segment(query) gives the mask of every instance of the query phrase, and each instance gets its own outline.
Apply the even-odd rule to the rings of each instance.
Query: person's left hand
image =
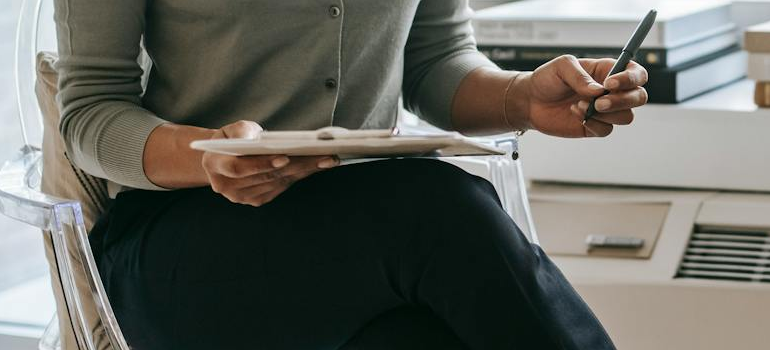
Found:
[[[578,59],[573,56],[562,56],[545,64],[525,78],[529,80],[526,85],[529,96],[527,110],[531,127],[549,135],[565,137],[604,137],[611,133],[614,125],[623,125],[630,124],[634,117],[631,108],[646,104],[648,96],[646,90],[642,87],[647,81],[647,72],[643,67],[632,61],[623,72],[607,77],[615,61],[614,59]],[[584,124],[583,120],[589,103],[593,97],[601,96],[605,90],[611,91],[608,95],[597,98],[596,105],[597,113]]]

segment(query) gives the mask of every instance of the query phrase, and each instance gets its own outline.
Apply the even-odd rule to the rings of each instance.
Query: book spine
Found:
[[[763,82],[759,81],[761,82],[756,82],[755,87],[755,103],[759,106],[763,108],[770,107],[770,82]]]
[[[648,69],[648,83],[644,85],[644,87],[648,94],[648,103],[673,104],[681,102],[680,98],[677,94],[677,72],[665,69]]]
[[[612,47],[621,47],[627,42],[629,34],[636,28],[637,22],[609,21],[598,22],[576,21],[498,20],[494,19],[476,18],[472,23],[474,30],[474,35],[478,43],[482,45],[537,46],[553,46]],[[662,39],[662,30],[663,24],[655,24],[645,40],[645,47],[661,48],[666,46]]]
[[[492,60],[508,61],[535,62],[546,62],[563,55],[570,54],[580,58],[616,58],[623,48],[590,48],[568,47],[528,47],[506,46],[479,46],[480,51]],[[667,67],[667,49],[640,49],[635,56],[634,60],[646,67]]]
[[[770,82],[770,53],[759,53],[749,52],[748,63],[748,70],[747,75],[749,79],[752,79],[757,81]]]
[[[648,92],[650,103],[677,103],[725,84],[737,80],[746,75],[746,57],[745,52],[741,51],[738,44],[725,49],[673,67],[646,67],[650,78],[645,86]],[[548,61],[500,60],[493,59],[501,68],[510,70],[529,71],[536,69]],[[711,74],[716,71],[721,74]]]
[[[744,39],[744,49],[750,52],[759,53],[765,53],[770,54],[770,32],[746,32]]]

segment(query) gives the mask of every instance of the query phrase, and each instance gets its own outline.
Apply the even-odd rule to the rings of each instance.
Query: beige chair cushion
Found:
[[[87,228],[91,228],[109,200],[106,180],[94,177],[71,165],[65,153],[65,146],[58,127],[60,115],[55,99],[57,92],[58,75],[53,67],[56,58],[55,54],[42,52],[37,56],[37,74],[36,91],[39,105],[43,115],[44,123],[43,154],[43,166],[42,191],[47,194],[62,198],[78,200],[81,204]]]
[[[92,176],[71,165],[65,154],[65,147],[58,127],[60,114],[55,98],[57,92],[58,76],[53,67],[57,55],[50,53],[39,53],[37,57],[37,79],[35,87],[38,103],[43,115],[44,122],[43,155],[43,172],[41,188],[42,192],[56,197],[80,201],[87,229],[91,228],[109,200],[106,181]],[[44,235],[46,254],[50,267],[53,291],[56,301],[63,350],[77,350],[75,337],[65,303],[57,269],[50,235]],[[92,302],[85,274],[81,271],[75,271],[76,286],[81,286],[81,298],[87,302]],[[88,323],[94,326],[100,325],[98,313],[93,305],[87,304],[84,309]],[[104,339],[103,335],[96,333],[93,338],[100,340]],[[79,257],[73,255],[72,259],[79,261]]]

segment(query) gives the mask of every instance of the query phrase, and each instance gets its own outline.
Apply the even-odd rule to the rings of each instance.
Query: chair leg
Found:
[[[62,348],[60,331],[59,326],[59,320],[56,313],[51,320],[47,326],[38,344],[38,350],[61,350]]]

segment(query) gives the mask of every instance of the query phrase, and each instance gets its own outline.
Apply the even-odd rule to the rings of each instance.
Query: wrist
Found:
[[[143,162],[145,174],[151,182],[161,187],[172,189],[204,186],[208,185],[208,179],[201,165],[202,152],[193,149],[189,146],[192,141],[211,138],[216,130],[167,123],[158,127],[151,133],[146,145],[143,157]]]
[[[505,92],[504,115],[507,125],[515,131],[523,132],[532,128],[530,110],[531,86],[531,72],[514,72],[508,87]]]
[[[191,166],[187,170],[189,173],[189,182],[183,187],[197,187],[210,185],[210,180],[202,165],[202,160],[204,152],[192,149],[190,145],[193,141],[210,139],[214,137],[219,130],[192,126],[181,126],[174,129],[172,135],[175,144],[174,149],[178,152],[177,154],[193,160],[184,162]]]

